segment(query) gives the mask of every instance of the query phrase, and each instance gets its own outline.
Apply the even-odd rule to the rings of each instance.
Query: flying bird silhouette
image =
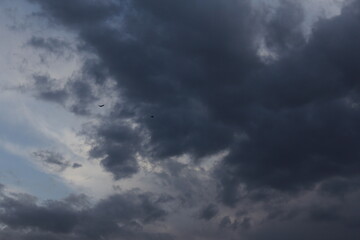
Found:
[[[102,105],[98,105],[99,107],[103,107],[104,105],[103,103]]]

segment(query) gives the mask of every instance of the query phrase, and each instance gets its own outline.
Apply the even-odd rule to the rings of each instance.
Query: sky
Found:
[[[211,240],[219,239],[264,240],[356,240],[360,233],[360,149],[360,85],[358,81],[360,56],[360,0],[352,0],[105,0],[1,0],[0,8],[0,239],[15,240]]]

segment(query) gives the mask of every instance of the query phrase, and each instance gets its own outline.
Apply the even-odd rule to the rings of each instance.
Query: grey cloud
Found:
[[[208,205],[202,209],[201,210],[199,215],[200,219],[210,220],[211,219],[217,215],[219,211],[218,206],[214,204],[210,204]]]
[[[208,177],[208,172],[199,170],[195,170],[190,166],[184,166],[180,163],[180,168],[174,174],[174,170],[171,166],[169,169],[167,165],[160,165],[165,169],[161,172],[155,174],[155,180],[158,187],[162,189],[170,191],[172,196],[180,207],[186,209],[190,208],[194,208],[193,213],[194,218],[201,218],[203,214],[207,207],[212,208],[212,205],[216,205],[215,203],[208,205],[204,206],[204,203],[208,203],[209,201],[214,199],[216,195],[216,182],[212,179]],[[215,210],[218,206],[214,206],[210,212]],[[205,215],[209,217],[206,213]]]
[[[90,207],[90,200],[88,196],[84,194],[70,194],[70,195],[66,197],[63,201],[70,206],[77,209],[85,209],[89,207]]]
[[[114,195],[100,202],[90,211],[83,214],[84,218],[89,219],[77,227],[77,231],[86,237],[92,239],[100,239],[103,237],[115,235],[123,236],[126,238],[144,239],[141,235],[147,236],[142,230],[142,226],[152,222],[162,220],[166,216],[166,212],[153,202],[149,195],[143,194],[129,194],[127,195]]]
[[[71,4],[66,1],[63,8],[53,1],[35,1],[41,4],[46,12],[59,21],[78,30],[83,39],[98,55],[118,84],[118,90],[127,101],[123,104],[118,104],[109,118],[104,120],[104,124],[116,126],[123,117],[130,117],[141,125],[141,132],[149,133],[150,137],[142,135],[142,139],[150,139],[149,148],[154,159],[164,158],[189,153],[198,158],[215,153],[228,147],[231,143],[234,131],[223,122],[213,119],[209,106],[216,103],[211,97],[217,95],[219,99],[228,94],[220,90],[216,83],[218,79],[227,79],[222,89],[227,91],[237,85],[237,80],[242,78],[261,63],[253,53],[254,46],[251,42],[252,30],[245,22],[250,21],[248,12],[249,6],[245,3],[207,1],[206,7],[200,2],[194,8],[190,2],[170,4],[165,1],[150,5],[143,1],[132,1],[121,5],[127,8],[127,12],[119,12],[124,28],[124,34],[113,28],[105,18],[96,18],[96,25],[89,9],[88,16],[82,12],[77,14],[88,17],[88,22],[82,19],[75,22],[74,12],[64,11]],[[129,164],[133,161],[135,151],[122,148],[111,148],[118,145],[117,139],[103,135],[99,130],[98,138],[100,143],[109,138],[108,144],[98,144],[92,152],[108,152],[108,159],[103,161],[105,167],[114,173],[117,178],[129,176],[136,171],[136,163]],[[73,11],[84,10],[94,7],[95,3],[88,4],[79,0],[74,4]],[[141,149],[146,142],[140,142],[136,145],[132,144],[131,149]],[[117,174],[122,167],[130,174]],[[217,20],[213,21],[213,15],[217,15]],[[155,115],[155,119],[145,117]],[[206,70],[212,68],[212,73]]]
[[[312,221],[319,222],[332,222],[332,221],[336,222],[340,222],[340,217],[338,211],[338,206],[325,206],[327,207],[321,206],[314,206],[313,209],[311,209],[309,213],[309,217]]]
[[[76,80],[74,81],[70,81],[65,87],[67,91],[72,97],[72,102],[70,106],[70,110],[75,113],[81,115],[85,115],[89,114],[89,110],[88,108],[90,104],[96,105],[94,103],[97,99],[97,98],[93,92],[91,85],[87,82],[80,80]]]
[[[78,163],[73,163],[72,168],[78,168],[82,167],[82,165]]]
[[[74,169],[82,167],[82,165],[78,163],[75,163],[71,164],[70,161],[66,160],[63,155],[58,152],[57,152],[50,150],[39,150],[34,152],[33,151],[33,156],[39,161],[48,167],[61,171],[65,170],[67,168],[71,167]]]
[[[236,229],[237,227],[237,221],[232,221],[230,217],[228,216],[224,216],[226,217],[223,217],[219,224],[220,229],[221,228],[225,228]]]
[[[69,162],[65,160],[63,156],[60,153],[48,150],[38,150],[40,151],[33,152],[34,157],[36,158],[43,163],[50,166],[55,166],[59,168],[59,170],[63,170],[69,166]]]
[[[109,0],[101,1],[87,2],[83,0],[77,1],[72,1],[67,0],[59,2],[57,1],[42,2],[46,4],[41,6],[50,12],[52,16],[54,16],[53,20],[62,19],[68,24],[73,26],[77,26],[83,24],[95,24],[100,21],[105,20],[116,13],[119,9],[119,5]],[[31,2],[37,3],[40,1],[34,0],[28,0]]]
[[[114,195],[104,199],[92,206],[88,202],[87,197],[83,195],[72,195],[63,200],[51,200],[39,203],[32,196],[20,194],[10,196],[6,195],[2,196],[0,200],[0,222],[6,225],[5,231],[0,231],[0,237],[8,235],[15,234],[14,239],[36,239],[36,235],[41,239],[77,239],[81,240],[86,239],[111,239],[115,238],[132,239],[172,239],[170,235],[159,233],[149,233],[143,230],[143,226],[156,222],[162,221],[167,214],[157,202],[158,196],[151,194],[136,192],[129,192],[122,194]]]
[[[356,178],[349,178],[351,179],[345,178],[333,178],[327,180],[320,184],[319,191],[322,194],[334,197],[344,198],[346,195],[356,191],[360,187],[360,183],[358,179]]]
[[[305,44],[305,38],[301,27],[304,19],[304,13],[300,2],[289,0],[285,0],[280,2],[280,6],[275,10],[275,13],[267,13],[268,9],[265,8],[263,14],[267,17],[262,20],[263,21],[262,27],[264,32],[263,33],[264,43],[268,50],[274,53],[279,57],[285,56],[295,49],[302,48]]]
[[[344,10],[342,15],[333,19],[319,23],[307,45],[302,49],[257,73],[245,86],[252,90],[245,94],[252,100],[251,108],[246,108],[246,113],[238,116],[234,115],[234,119],[245,122],[245,137],[235,142],[231,152],[219,170],[219,175],[223,184],[223,198],[226,203],[233,204],[238,200],[237,191],[240,182],[245,182],[250,187],[269,187],[287,191],[296,191],[303,188],[311,188],[313,184],[322,180],[336,176],[350,177],[356,175],[359,168],[357,160],[359,153],[356,144],[359,139],[358,131],[359,113],[357,105],[358,85],[355,79],[358,74],[355,65],[360,55],[355,46],[360,33],[355,26],[359,20],[356,4]]]
[[[214,175],[218,180],[221,202],[234,208],[244,198],[240,188],[245,187],[254,201],[259,202],[272,198],[274,194],[267,194],[268,189],[295,195],[308,191],[318,184],[335,177],[350,179],[358,174],[360,166],[357,160],[360,154],[357,144],[360,139],[358,65],[360,54],[357,46],[360,38],[359,21],[360,4],[357,0],[343,10],[341,15],[332,19],[318,22],[308,42],[301,38],[297,30],[303,18],[298,6],[290,1],[279,1],[283,4],[272,21],[263,23],[261,19],[253,15],[248,1],[151,1],[140,0],[126,1],[76,1],[35,0],[50,18],[78,33],[88,50],[99,56],[100,73],[113,78],[116,83],[114,90],[122,99],[102,121],[100,126],[84,130],[84,134],[94,142],[90,157],[102,158],[102,165],[118,179],[131,176],[138,171],[137,154],[144,155],[156,163],[161,162],[176,174],[181,174],[182,166],[167,165],[169,159],[187,154],[196,161],[223,150],[229,150],[229,154],[217,167]],[[288,239],[295,233],[301,233],[296,238],[303,239],[326,231],[321,226],[313,231],[305,232],[311,226],[300,219],[304,216],[295,210],[291,213],[279,211],[266,221],[262,229],[248,239]],[[282,55],[279,60],[264,64],[258,56],[255,41],[259,34],[265,34],[265,40],[269,47]],[[284,227],[279,225],[277,216],[292,220],[286,225],[289,229],[298,226],[294,231],[287,230],[280,234]],[[233,228],[241,223],[225,217],[222,224],[223,228]],[[343,233],[342,217],[334,222],[326,223]],[[66,93],[82,99],[82,94],[73,91]],[[166,172],[162,174],[164,181],[170,179]],[[326,216],[326,214],[313,212],[313,216]],[[336,239],[340,234],[335,234],[328,239]],[[138,125],[128,124],[129,120]],[[356,236],[354,231],[348,236]]]
[[[221,238],[232,239],[242,238],[248,240],[277,239],[287,239],[293,235],[298,239],[329,239],[334,240],[345,234],[350,239],[356,239],[358,232],[359,221],[358,210],[359,190],[354,194],[347,194],[345,198],[341,199],[335,197],[330,199],[319,193],[318,198],[310,199],[297,202],[296,198],[292,198],[288,201],[273,201],[262,206],[257,203],[250,205],[250,212],[221,217],[218,221],[207,222],[206,228],[200,232],[196,231],[190,234],[186,238],[171,236],[171,231],[164,233],[162,227],[159,234],[153,229],[150,233],[146,231],[146,225],[155,226],[165,220],[169,213],[163,209],[163,204],[175,200],[167,197],[136,191],[113,195],[94,204],[89,204],[88,198],[84,195],[72,195],[62,200],[55,200],[39,203],[35,197],[25,194],[0,195],[0,223],[8,226],[0,231],[0,237],[12,240],[27,239],[57,239],[74,240],[97,239],[193,239],[200,237],[206,237],[206,239],[217,239]],[[259,222],[259,218],[265,213],[278,208],[284,212],[270,218],[265,218]],[[283,218],[297,208],[301,211],[295,217]],[[213,224],[218,224],[218,230],[213,229]],[[273,194],[274,199],[280,197]],[[253,220],[251,213],[255,216]]]
[[[101,67],[97,64],[95,60],[89,60],[83,67],[81,74],[74,74],[74,76],[68,79],[65,84],[60,84],[62,80],[58,79],[54,79],[47,75],[41,74],[34,74],[33,77],[34,82],[32,89],[34,96],[40,99],[53,102],[62,105],[74,113],[80,115],[89,115],[91,112],[91,107],[97,106],[94,102],[98,100],[98,96],[93,88],[93,81],[101,82],[105,82],[107,79],[98,79],[103,77],[101,70]]]
[[[50,38],[36,37],[33,36],[26,44],[36,49],[42,49],[54,54],[58,55],[62,55],[67,50],[71,50],[71,47],[69,43],[63,40],[58,39],[49,37]]]
[[[33,201],[29,201],[25,196],[17,196],[21,198],[17,199],[6,197],[1,200],[0,206],[3,210],[0,216],[0,221],[8,226],[10,226],[15,229],[28,227],[58,233],[63,233],[70,232],[77,221],[77,217],[76,214],[66,207],[61,204],[49,204],[49,206],[44,207],[35,205],[37,204]]]
[[[137,152],[139,151],[138,146],[140,139],[139,133],[135,130],[131,129],[126,123],[120,122],[104,121],[98,129],[97,128],[91,137],[97,139],[97,141],[90,153],[90,157],[102,158],[101,164],[108,170],[114,174],[115,179],[118,179],[131,176],[138,171],[138,164],[135,157]],[[88,135],[92,130],[88,130],[86,134]]]
[[[65,103],[69,96],[67,92],[63,89],[58,86],[57,85],[56,80],[49,77],[50,76],[42,75],[34,75],[33,77],[36,90],[35,96],[41,99],[54,102],[56,103],[63,104]]]

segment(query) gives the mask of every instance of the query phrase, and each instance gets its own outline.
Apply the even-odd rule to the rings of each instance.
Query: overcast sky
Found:
[[[356,240],[360,234],[360,67],[360,0],[56,0],[1,0],[0,8],[0,240],[204,240],[233,239],[250,240]]]

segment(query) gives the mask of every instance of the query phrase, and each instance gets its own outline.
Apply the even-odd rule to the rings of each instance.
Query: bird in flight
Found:
[[[104,105],[103,103],[102,105],[98,105],[99,107],[103,107]]]
[[[150,118],[154,118],[154,115],[151,115]]]

